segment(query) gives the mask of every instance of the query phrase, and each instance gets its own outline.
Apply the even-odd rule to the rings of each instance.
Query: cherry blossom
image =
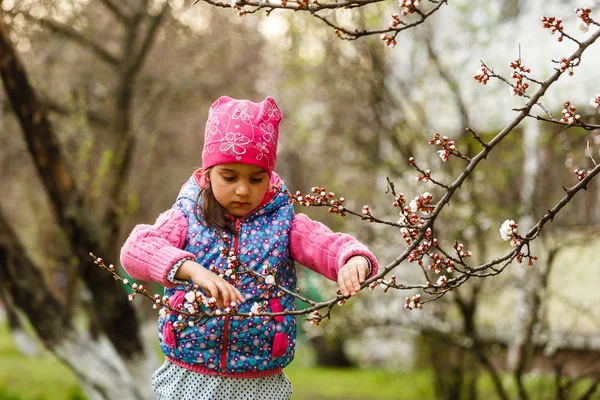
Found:
[[[196,298],[196,296],[194,292],[192,291],[188,292],[187,292],[184,297],[189,302],[193,302]]]
[[[592,21],[590,17],[591,9],[592,8],[576,8],[575,11],[579,18],[582,22],[579,28],[584,32],[586,32],[589,30],[589,26]]]
[[[562,34],[558,37],[557,41],[562,42],[564,36],[562,33],[563,31],[562,20],[553,16],[548,17],[544,16],[541,20],[542,20],[543,28],[548,29],[550,29],[552,35],[558,31],[558,32]]]
[[[517,230],[518,226],[515,222],[514,220],[505,220],[501,226],[500,230],[500,234],[503,240],[506,241],[513,237],[513,236],[517,234]]]
[[[275,283],[275,277],[272,275],[268,275],[265,279],[265,283],[268,285],[274,285]]]
[[[600,113],[600,94],[596,94],[595,97],[591,98],[589,103],[594,109],[598,110],[598,113]]]
[[[576,107],[571,105],[569,101],[566,101],[563,105],[565,106],[564,107],[562,111],[562,116],[561,121],[570,124],[568,125],[572,125],[574,124],[580,119],[580,115],[576,114]]]
[[[482,66],[483,67],[478,68],[473,78],[484,85],[486,85],[489,80],[490,77],[488,73],[488,69],[487,68]]]

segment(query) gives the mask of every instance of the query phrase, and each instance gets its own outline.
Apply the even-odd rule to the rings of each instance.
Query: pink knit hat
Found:
[[[271,173],[275,167],[279,124],[282,118],[282,114],[274,100],[270,97],[259,103],[222,96],[210,106],[208,119],[206,124],[204,146],[202,156],[204,170],[218,164],[235,163],[251,164],[261,167]]]

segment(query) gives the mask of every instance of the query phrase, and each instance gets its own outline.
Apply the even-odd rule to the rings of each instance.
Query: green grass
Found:
[[[393,372],[380,369],[345,369],[296,367],[293,362],[290,367],[286,368],[285,373],[293,383],[294,393],[292,400],[302,400],[306,399],[323,400],[345,399],[350,400],[385,399],[394,400],[430,399],[434,397],[431,382],[432,374],[427,371],[415,371],[408,373]]]
[[[318,400],[333,399],[347,399],[351,400],[368,399],[397,399],[432,398],[430,383],[431,374],[423,371],[403,374],[390,372],[380,369],[351,369],[309,368],[312,361],[309,349],[303,346],[297,353],[297,359],[284,371],[293,383],[294,391],[293,400],[312,399]],[[72,400],[85,398],[80,394],[76,380],[71,371],[46,351],[41,357],[30,358],[25,357],[16,351],[5,325],[0,323],[0,400]]]
[[[0,399],[15,400],[68,400],[83,399],[78,388],[77,381],[70,370],[58,361],[48,352],[44,352],[41,356],[33,358],[25,357],[16,350],[5,324],[0,324]]]
[[[310,349],[301,345],[298,350],[296,360],[284,371],[293,383],[294,391],[293,400],[385,400],[434,399],[434,377],[431,370],[423,369],[403,372],[391,371],[380,368],[367,368],[343,369],[312,367],[313,359]],[[32,358],[25,357],[16,351],[6,326],[0,322],[0,400],[85,400],[71,371],[47,352],[38,357]],[[532,400],[553,398],[553,379],[547,376],[530,376],[525,383]],[[479,398],[489,400],[497,399],[490,379],[484,375],[478,381]],[[509,378],[506,377],[505,385],[512,398],[516,398],[516,391]],[[588,386],[590,382],[583,382],[576,392],[582,393]],[[600,399],[599,393],[592,399]]]

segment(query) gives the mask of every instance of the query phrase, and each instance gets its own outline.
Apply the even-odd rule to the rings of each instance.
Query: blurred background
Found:
[[[0,94],[0,279],[0,400],[50,400],[151,398],[149,376],[161,363],[155,329],[156,312],[148,299],[127,300],[127,293],[86,254],[91,250],[117,266],[120,247],[135,224],[153,222],[160,212],[171,207],[182,184],[199,165],[208,107],[221,95],[258,101],[272,95],[283,112],[277,170],[292,192],[319,186],[345,197],[349,208],[359,210],[367,203],[376,217],[397,221],[386,177],[409,199],[429,190],[439,200],[439,187],[414,181],[416,174],[406,160],[412,155],[440,181],[451,183],[467,164],[456,158],[444,164],[427,141],[436,131],[453,139],[462,153],[474,156],[481,148],[464,129],[470,127],[487,141],[513,120],[524,99],[510,96],[507,84],[495,80],[483,86],[472,79],[481,61],[510,80],[510,62],[520,57],[536,79],[543,80],[553,73],[554,61],[575,51],[573,42],[559,42],[540,23],[541,15],[562,17],[565,29],[576,38],[586,38],[572,9],[586,4],[562,0],[452,1],[421,26],[400,33],[396,48],[387,48],[376,34],[351,41],[339,40],[331,28],[311,16],[278,10],[239,17],[236,11],[187,0],[94,0],[1,0],[2,19],[56,140],[54,147],[70,180],[53,186],[39,174],[32,152],[4,89]],[[363,291],[317,327],[302,322],[296,359],[285,371],[294,384],[294,399],[600,399],[600,345],[599,202],[600,186],[594,181],[559,214],[531,249],[541,259],[532,267],[514,263],[496,278],[474,279],[420,311],[404,310],[405,299],[417,291]],[[564,196],[563,187],[577,183],[573,168],[590,168],[599,156],[600,133],[526,120],[478,167],[437,221],[437,237],[450,248],[457,240],[474,252],[473,263],[483,263],[510,250],[497,231],[505,219],[515,219],[524,232]],[[588,123],[600,122],[588,101],[600,91],[599,46],[589,49],[573,76],[562,76],[541,101],[557,117],[568,99]],[[297,209],[337,230],[352,234],[370,246],[382,266],[391,262],[405,249],[399,230],[326,213],[326,209]],[[336,18],[350,27],[387,27],[396,1],[354,10],[337,11]],[[314,300],[332,298],[336,285],[298,266],[301,291]],[[422,283],[422,271],[409,263],[394,270],[397,282]],[[101,394],[107,381],[124,393],[120,396]],[[152,293],[162,288],[148,283]]]

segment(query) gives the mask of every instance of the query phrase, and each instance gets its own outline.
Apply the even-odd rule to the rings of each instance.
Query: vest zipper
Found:
[[[224,323],[224,329],[222,343],[221,368],[225,373],[227,368],[227,347],[229,328],[229,316],[225,316]],[[234,247],[234,251],[237,255],[238,251],[239,237],[239,233],[241,229],[241,218],[235,218],[235,224]]]

